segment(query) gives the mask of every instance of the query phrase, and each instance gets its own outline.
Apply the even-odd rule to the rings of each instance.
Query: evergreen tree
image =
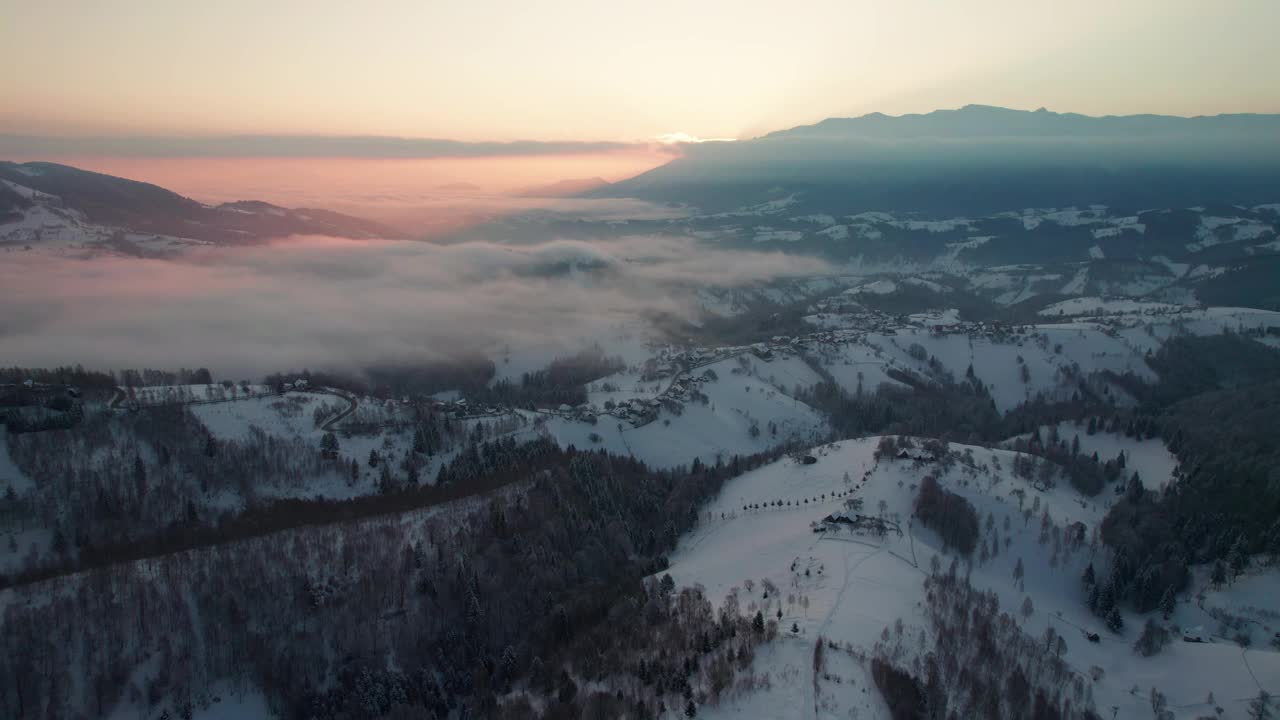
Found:
[[[322,437],[320,443],[321,452],[322,456],[328,459],[336,459],[339,452],[339,445],[338,440],[335,434],[331,432],[326,432]]]
[[[1237,538],[1228,555],[1228,561],[1231,571],[1233,579],[1239,576],[1248,565],[1248,556],[1244,536],[1240,534]]]
[[[1159,607],[1165,620],[1168,620],[1174,611],[1176,606],[1176,599],[1173,586],[1171,586],[1166,589],[1159,602]]]
[[[697,714],[697,708],[693,700],[689,700],[685,708],[684,714],[688,718],[694,718]]]
[[[1220,560],[1215,562],[1211,577],[1211,582],[1215,589],[1220,588],[1226,581],[1226,567]]]
[[[752,621],[752,626],[754,631],[759,634],[763,634],[765,629],[765,623],[762,611],[758,611]]]
[[[1108,629],[1115,633],[1119,633],[1123,627],[1123,619],[1118,608],[1114,605],[1105,617],[1105,622]]]
[[[1129,481],[1126,491],[1126,498],[1132,503],[1139,503],[1144,495],[1145,489],[1136,471]]]
[[[1100,587],[1097,605],[1097,613],[1105,618],[1115,606],[1115,597],[1113,587],[1109,582]]]
[[[1087,587],[1096,584],[1096,577],[1094,568],[1092,563],[1090,562],[1084,571],[1083,576],[1083,581]]]
[[[145,494],[147,486],[147,476],[145,466],[140,455],[135,455],[133,471],[133,475],[136,488],[137,496],[140,498]]]
[[[370,468],[374,468],[378,467],[381,459],[376,449],[371,449],[368,459],[368,464]]]
[[[1250,702],[1248,713],[1251,720],[1269,720],[1275,717],[1271,705],[1271,696],[1264,690],[1260,690],[1258,696]]]

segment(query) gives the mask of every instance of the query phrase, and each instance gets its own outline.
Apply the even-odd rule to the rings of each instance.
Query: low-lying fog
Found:
[[[566,347],[661,311],[694,320],[700,312],[692,287],[731,287],[828,272],[822,261],[771,253],[716,250],[684,238],[648,237],[596,242],[560,241],[517,247],[478,242],[443,246],[423,242],[359,241],[304,236],[257,247],[196,250],[171,260],[104,257],[77,259],[14,252],[0,261],[0,365],[43,366],[80,363],[93,368],[209,366],[221,377],[251,377],[293,367],[356,369],[379,363],[437,359],[465,351],[563,341]]]

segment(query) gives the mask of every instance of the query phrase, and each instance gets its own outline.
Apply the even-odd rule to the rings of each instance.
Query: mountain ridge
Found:
[[[302,208],[288,208],[256,200],[242,200],[209,206],[157,185],[50,162],[0,162],[0,180],[5,181],[4,192],[0,194],[0,219],[21,220],[35,206],[46,210],[49,215],[86,221],[93,226],[221,244],[244,244],[288,235],[321,234],[360,239],[400,236],[398,232],[373,221],[326,210]]]
[[[1271,189],[1280,183],[1280,115],[1236,114],[1187,118],[1157,115],[1102,116],[969,105],[959,109],[895,117],[874,113],[854,118],[833,118],[743,141],[685,146],[683,155],[670,163],[584,195],[602,198],[631,197],[657,202],[682,202],[711,212],[764,202],[782,193],[797,192],[813,206],[856,213],[875,210],[963,215],[997,212],[1011,208],[1104,205],[1122,207],[1166,207],[1203,204],[1257,204],[1270,201]]]

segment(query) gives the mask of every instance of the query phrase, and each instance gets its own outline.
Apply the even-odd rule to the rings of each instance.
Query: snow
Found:
[[[884,295],[891,294],[897,290],[896,284],[891,280],[879,280],[863,284],[846,290],[844,294],[861,294]]]
[[[1068,295],[1080,294],[1084,291],[1090,269],[1086,266],[1079,269],[1070,282],[1063,286],[1060,291],[1061,294]]]
[[[865,393],[873,392],[882,384],[903,385],[888,376],[886,372],[890,364],[889,359],[879,352],[877,348],[862,344],[851,343],[840,347],[834,355],[824,358],[824,368],[843,389],[855,394],[860,386]]]
[[[1090,686],[1100,712],[1117,706],[1120,717],[1146,717],[1150,687],[1165,693],[1177,720],[1213,713],[1203,702],[1211,691],[1226,709],[1225,717],[1243,718],[1244,704],[1236,700],[1257,695],[1258,681],[1280,677],[1280,653],[1241,649],[1222,643],[1195,644],[1175,642],[1154,658],[1143,658],[1129,649],[1144,618],[1128,615],[1124,635],[1109,634],[1084,606],[1080,574],[1088,561],[1101,562],[1087,545],[1053,551],[1054,542],[1041,543],[1039,513],[1046,509],[1057,527],[1080,521],[1092,532],[1106,509],[1063,485],[1041,492],[1012,474],[1012,452],[954,445],[949,447],[972,458],[972,470],[959,462],[944,470],[934,463],[873,459],[877,437],[815,447],[816,464],[804,465],[787,458],[735,478],[701,511],[699,525],[680,540],[668,570],[678,586],[701,585],[714,605],[735,591],[745,613],[760,610],[772,620],[781,607],[780,637],[757,654],[751,672],[769,683],[733,691],[719,708],[707,708],[707,717],[808,717],[815,705],[811,647],[819,636],[868,653],[880,634],[901,618],[911,638],[922,626],[922,582],[935,554],[944,569],[951,560],[932,531],[909,525],[914,490],[925,473],[938,473],[941,485],[971,501],[982,519],[992,515],[1000,552],[985,563],[974,557],[970,581],[978,588],[995,592],[1003,609],[1016,614],[1025,597],[1033,598],[1033,614],[1019,620],[1025,632],[1037,638],[1052,626],[1068,643],[1063,659],[1085,677],[1095,665],[1103,676]],[[821,717],[888,718],[887,710],[866,695],[877,695],[862,667],[849,655],[828,652],[845,683],[820,682]],[[863,500],[863,514],[902,520],[904,536],[854,535],[848,530],[813,533],[811,523],[840,508],[847,496]],[[1245,596],[1274,604],[1274,572],[1271,579]],[[778,500],[801,503],[787,507],[744,511],[744,505]],[[1025,520],[1013,490],[1024,492],[1028,508],[1034,501],[1041,509]],[[1020,559],[1026,571],[1021,585],[1014,581],[1012,569]],[[780,591],[765,600],[762,581],[772,582]],[[1086,642],[1084,632],[1101,632],[1100,643]],[[1184,603],[1179,612],[1194,612]]]
[[[643,381],[641,372],[637,370],[619,372],[588,384],[588,404],[601,409],[606,401],[621,402],[638,398],[647,399],[656,398],[666,387],[666,381]],[[606,385],[617,386],[617,391],[607,391],[602,389]]]
[[[53,201],[57,200],[57,197],[7,180],[0,179],[0,186],[6,187],[13,192],[28,200]]]
[[[1123,451],[1125,455],[1125,478],[1137,471],[1146,488],[1162,488],[1171,479],[1178,464],[1177,459],[1159,438],[1149,438],[1140,440],[1117,433],[1098,431],[1091,435],[1087,434],[1087,423],[1065,421],[1056,425],[1060,439],[1070,445],[1078,436],[1081,454],[1090,455],[1096,452],[1101,462],[1114,459]],[[1044,426],[1040,428],[1042,440],[1048,441],[1050,426]]]
[[[919,277],[908,277],[901,280],[902,283],[924,288],[940,294],[951,292],[951,288],[945,286],[935,282]]]
[[[11,488],[19,495],[35,487],[33,481],[22,472],[13,461],[8,451],[8,441],[9,435],[7,429],[0,429],[0,495]]]
[[[790,439],[815,439],[828,433],[827,423],[816,411],[774,387],[766,379],[743,373],[738,360],[732,359],[714,363],[695,372],[712,369],[720,379],[700,384],[699,390],[709,397],[706,405],[693,401],[685,402],[679,416],[664,407],[654,421],[635,427],[610,415],[600,415],[596,424],[557,416],[544,417],[542,428],[561,445],[585,448],[603,448],[618,454],[632,456],[656,468],[669,468],[693,462],[694,457],[711,464],[718,457],[756,453]],[[774,366],[765,365],[780,384],[783,379],[811,380],[801,366],[788,362]],[[760,432],[753,437],[750,429],[755,424]],[[777,428],[776,436],[769,428],[770,421]],[[601,438],[598,442],[591,440],[593,434]]]
[[[869,334],[865,341],[882,349],[893,364],[913,370],[917,375],[928,377],[931,373],[927,364],[910,357],[908,350],[912,344],[919,344],[956,378],[963,378],[970,364],[974,368],[975,376],[989,387],[998,410],[1005,412],[1040,393],[1053,397],[1069,397],[1075,385],[1060,369],[1076,363],[1095,370],[1132,371],[1143,377],[1152,376],[1140,354],[1116,337],[1112,337],[1093,327],[1046,325],[1034,329],[1044,339],[1034,343],[1030,337],[1017,341],[999,341],[981,335],[974,337],[959,333],[938,336],[922,329],[909,329],[894,335]],[[1027,380],[1022,382],[1022,367],[1027,369]]]
[[[1184,263],[1177,263],[1162,255],[1152,256],[1151,260],[1164,266],[1176,277],[1180,277],[1186,274],[1191,265]]]
[[[235,688],[225,682],[214,685],[211,689],[192,698],[192,720],[267,720],[277,717],[270,709],[263,693],[257,689]],[[130,720],[136,718],[148,718],[158,715],[161,707],[169,707],[171,717],[179,717],[170,697],[160,700],[153,713],[149,708],[122,701],[107,718],[111,720]]]
[[[799,231],[783,230],[776,230],[769,227],[763,226],[755,228],[754,242],[796,242],[803,238],[803,233]]]
[[[805,222],[812,223],[824,226],[831,226],[836,224],[836,220],[832,215],[826,214],[816,214],[812,215],[800,216],[791,219],[794,222]]]
[[[1197,240],[1185,246],[1190,252],[1197,252],[1224,242],[1239,242],[1253,240],[1275,233],[1274,226],[1249,219],[1233,217],[1202,216],[1195,233]],[[1223,238],[1219,230],[1226,227],[1232,228],[1228,238]]]
[[[1270,567],[1257,567],[1246,569],[1243,575],[1214,590],[1208,582],[1212,569],[1203,565],[1197,574],[1195,583],[1200,589],[1196,599],[1196,606],[1206,613],[1222,617],[1223,613],[1246,620],[1244,629],[1250,633],[1255,644],[1265,647],[1276,632],[1280,632],[1280,574]],[[1206,632],[1212,635],[1219,635],[1216,621],[1206,622]]]
[[[1105,259],[1105,254],[1102,248],[1098,244],[1090,247],[1088,251],[1090,258],[1097,260]]]
[[[849,236],[848,226],[844,225],[834,225],[818,232],[817,234],[827,237],[833,240],[846,240]]]
[[[192,402],[216,402],[248,396],[263,396],[272,394],[271,388],[260,384],[251,384],[246,389],[238,385],[232,385],[230,389],[220,384],[195,384],[164,386],[146,386],[134,388],[130,399],[140,405],[153,405],[176,404]]]
[[[923,230],[934,233],[949,232],[961,229],[971,229],[972,221],[964,218],[954,218],[942,220],[912,220],[898,221],[890,224],[909,230]]]
[[[1042,316],[1065,316],[1140,313],[1144,314],[1167,313],[1176,313],[1184,309],[1184,306],[1155,302],[1148,302],[1123,298],[1105,298],[1093,296],[1074,298],[1049,305],[1037,313]]]

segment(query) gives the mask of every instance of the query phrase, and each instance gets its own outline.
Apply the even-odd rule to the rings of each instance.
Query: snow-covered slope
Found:
[[[839,442],[813,450],[817,463],[806,465],[787,458],[730,481],[673,554],[670,572],[679,585],[702,585],[713,602],[735,592],[742,608],[778,620],[781,635],[774,650],[756,656],[754,688],[741,688],[713,716],[758,718],[807,717],[830,717],[888,718],[887,709],[866,696],[876,694],[864,663],[857,660],[900,621],[909,639],[925,629],[922,584],[936,556],[942,569],[955,557],[932,531],[912,522],[912,501],[925,474],[935,474],[943,487],[970,500],[983,524],[982,548],[960,567],[978,589],[991,590],[1031,637],[1041,637],[1048,627],[1066,640],[1065,662],[1088,681],[1087,689],[1099,711],[1117,708],[1118,718],[1148,717],[1150,688],[1164,692],[1176,718],[1194,718],[1215,712],[1205,701],[1212,692],[1228,717],[1243,718],[1243,702],[1280,675],[1280,653],[1259,648],[1246,650],[1221,642],[1198,644],[1176,642],[1155,658],[1143,658],[1130,649],[1142,618],[1126,615],[1127,629],[1120,636],[1109,632],[1084,606],[1081,573],[1086,564],[1102,562],[1094,537],[1107,499],[1085,499],[1063,483],[1043,492],[1012,474],[1013,452],[950,445],[952,460],[943,463],[875,458],[876,438]],[[815,532],[812,524],[843,508],[849,499],[862,501],[858,513],[899,523],[904,535],[858,534],[845,528]],[[839,669],[815,678],[810,659],[819,636],[853,651],[827,653],[841,659]],[[1184,603],[1172,622],[1189,622],[1198,610]],[[1073,540],[1066,528],[1076,522],[1084,523],[1084,541]],[[1086,632],[1100,633],[1100,643],[1088,642]]]

